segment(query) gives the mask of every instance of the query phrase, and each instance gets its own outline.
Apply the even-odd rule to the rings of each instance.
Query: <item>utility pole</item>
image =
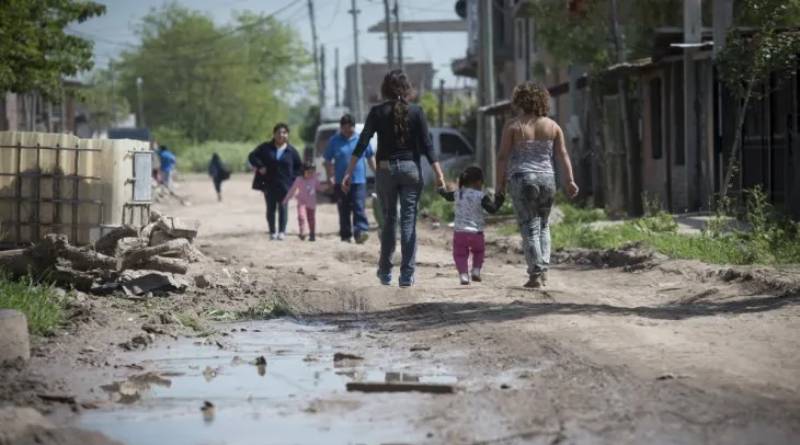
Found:
[[[481,106],[492,105],[495,101],[494,56],[492,13],[493,9],[493,0],[479,0],[479,33],[480,37],[479,54],[479,102]],[[495,167],[496,163],[495,142],[495,122],[494,117],[480,112],[478,118],[478,144],[483,145],[478,147],[479,161],[485,173],[486,182],[489,187],[496,187],[496,174]]]
[[[628,213],[632,216],[638,216],[643,213],[642,196],[641,162],[639,149],[634,143],[633,129],[631,125],[627,79],[623,75],[617,75],[618,98],[623,126],[623,136],[625,155],[627,162],[627,180],[625,184],[626,205]],[[613,35],[614,52],[618,63],[624,63],[626,56],[624,37],[620,28],[618,17],[617,0],[611,0],[609,5],[611,9],[610,14],[611,28]]]
[[[110,109],[110,126],[114,126],[116,121],[115,85],[115,74],[113,60],[109,60],[109,69],[111,86]]]
[[[713,19],[713,54],[715,58],[725,46],[726,42],[727,33],[733,22],[733,0],[713,0],[713,11],[712,15]]]
[[[324,103],[323,91],[323,87],[321,83],[321,75],[320,71],[317,47],[318,42],[315,22],[314,7],[313,0],[308,0],[309,17],[312,34],[312,50],[314,62],[315,76],[318,87],[318,94],[320,109]]]
[[[137,128],[145,128],[146,126],[144,116],[143,107],[142,90],[143,84],[143,80],[141,77],[137,77],[136,81],[137,93],[138,111]]]
[[[394,68],[394,43],[392,29],[392,21],[389,0],[383,0],[384,6],[385,19],[386,31],[386,42],[387,46],[386,51],[387,64],[390,70]]]
[[[326,104],[326,74],[325,76],[326,68],[326,57],[325,46],[321,44],[320,49],[320,109],[325,108]]]
[[[697,143],[698,127],[698,119],[696,106],[697,98],[696,72],[694,57],[698,49],[687,47],[684,51],[683,64],[684,76],[684,123],[685,175],[685,185],[687,189],[687,206],[691,208],[701,208],[700,195],[701,179],[703,173],[700,169],[699,147]],[[702,23],[701,0],[684,0],[684,43],[693,44],[701,42]]]
[[[362,76],[359,55],[359,51],[358,38],[359,40],[357,17],[360,12],[361,11],[357,9],[356,0],[351,0],[351,9],[349,12],[353,17],[354,56],[354,68],[355,72],[354,79],[355,84],[353,90],[355,94],[353,102],[353,113],[358,121],[363,120],[362,111]]]
[[[398,68],[403,71],[404,67],[403,46],[403,38],[402,27],[400,19],[399,0],[395,0],[393,12],[395,17],[395,29],[397,44],[398,54],[397,52],[398,64]]]
[[[335,102],[335,106],[338,107],[341,105],[340,100],[340,90],[339,73],[340,69],[339,64],[339,49],[337,46],[335,49],[334,76],[334,84]]]
[[[439,92],[438,111],[438,123],[439,127],[444,127],[444,90],[445,80],[440,78]]]

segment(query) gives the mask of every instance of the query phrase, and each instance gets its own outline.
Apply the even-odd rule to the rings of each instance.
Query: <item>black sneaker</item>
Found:
[[[309,240],[310,242],[314,242],[316,240],[314,232],[313,234],[312,232],[309,236]]]
[[[361,244],[365,243],[368,239],[369,238],[369,234],[367,232],[363,232],[356,235],[355,240],[356,244]]]

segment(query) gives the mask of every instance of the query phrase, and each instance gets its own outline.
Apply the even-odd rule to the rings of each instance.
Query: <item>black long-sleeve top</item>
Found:
[[[395,134],[394,125],[393,108],[396,101],[388,101],[372,107],[368,115],[357,145],[352,156],[361,157],[374,133],[378,132],[378,149],[376,155],[376,161],[393,160],[409,160],[419,163],[423,154],[431,164],[438,161],[438,155],[434,148],[423,109],[415,104],[408,104],[408,131],[402,144],[399,137]]]
[[[254,177],[252,188],[258,190],[266,191],[280,195],[288,192],[296,177],[303,174],[303,165],[301,157],[297,151],[292,145],[288,145],[282,157],[278,160],[277,153],[277,148],[272,141],[261,144],[250,153],[248,159],[251,165],[257,168],[266,168],[267,173],[263,175],[256,170]]]

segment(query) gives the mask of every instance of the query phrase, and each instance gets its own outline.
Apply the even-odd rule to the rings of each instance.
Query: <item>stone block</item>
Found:
[[[19,311],[7,309],[0,309],[0,363],[7,361],[12,361],[20,358],[27,362],[30,358],[30,345],[27,322],[25,315]]]

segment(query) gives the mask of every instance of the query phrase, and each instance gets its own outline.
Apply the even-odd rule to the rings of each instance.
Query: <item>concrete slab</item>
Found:
[[[5,309],[0,309],[0,363],[16,360],[20,358],[27,362],[30,358],[30,343],[27,322],[25,315],[17,310]]]

